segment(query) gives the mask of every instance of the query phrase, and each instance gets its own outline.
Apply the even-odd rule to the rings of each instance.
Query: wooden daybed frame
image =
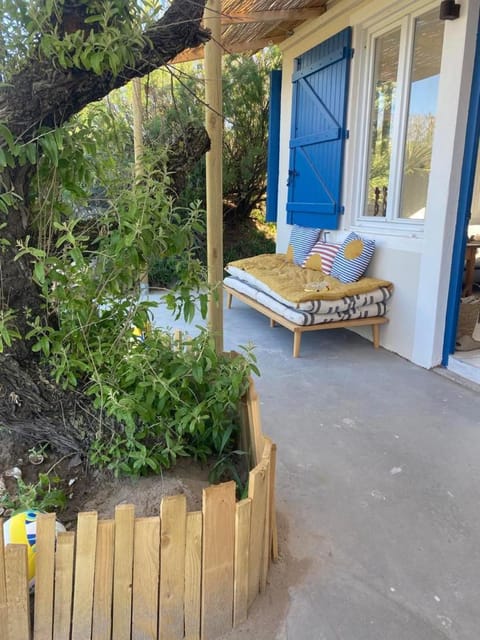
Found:
[[[308,332],[328,329],[347,328],[359,326],[372,326],[373,342],[374,348],[379,348],[380,344],[380,325],[388,323],[388,319],[384,316],[379,316],[321,323],[310,325],[299,325],[285,318],[246,295],[235,290],[224,284],[224,289],[227,294],[227,308],[231,309],[232,299],[233,296],[264,315],[270,319],[270,326],[274,327],[277,323],[293,332],[293,357],[296,358],[300,356],[301,338],[303,333]]]

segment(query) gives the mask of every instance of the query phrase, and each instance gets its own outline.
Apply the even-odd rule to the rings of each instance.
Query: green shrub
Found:
[[[88,391],[94,398],[94,404],[123,425],[120,430],[99,433],[91,448],[91,460],[94,465],[108,468],[115,472],[133,475],[170,467],[178,456],[191,456],[204,462],[212,456],[218,458],[232,451],[236,441],[239,427],[238,418],[238,402],[247,389],[249,373],[256,370],[252,354],[241,355],[217,354],[207,330],[180,346],[167,334],[157,329],[146,334],[144,341],[134,341],[128,353],[118,353],[114,356],[108,371],[103,374],[98,382],[91,385]]]
[[[15,511],[20,511],[32,509],[37,509],[41,511],[56,511],[64,509],[67,503],[67,496],[64,489],[62,480],[57,476],[46,473],[39,473],[36,483],[27,483],[21,478],[17,479],[16,490],[10,493],[6,492],[0,496],[0,503],[3,508]]]
[[[171,264],[176,276],[176,286],[163,298],[169,309],[191,320],[195,311],[194,292],[205,316],[207,299],[203,266],[195,256],[195,235],[203,230],[203,215],[194,204],[188,211],[176,209],[162,187],[162,174],[155,170],[150,174],[145,170],[141,183],[119,192],[113,205],[102,213],[100,220],[104,232],[93,244],[89,236],[77,231],[78,221],[53,222],[56,233],[56,252],[52,254],[25,245],[19,254],[30,254],[34,260],[34,278],[43,293],[46,314],[57,317],[55,325],[44,323],[40,317],[33,318],[29,336],[34,350],[43,356],[55,380],[65,388],[77,387],[90,397],[100,419],[84,437],[92,464],[120,473],[138,475],[170,466],[178,456],[192,456],[200,460],[227,454],[234,446],[237,427],[237,406],[255,366],[251,355],[231,357],[216,354],[211,337],[206,329],[180,349],[165,332],[150,329],[150,310],[157,303],[141,300],[136,290],[139,276],[150,255],[159,255]],[[143,333],[143,341],[136,338]]]
[[[168,257],[164,258],[150,259],[148,267],[148,277],[150,287],[170,288],[176,284],[177,280],[177,272],[176,267],[177,261],[176,257]]]
[[[239,259],[267,253],[274,253],[276,245],[274,240],[263,233],[255,227],[251,227],[248,231],[241,233],[241,241],[229,243],[225,248],[224,255],[224,264]]]

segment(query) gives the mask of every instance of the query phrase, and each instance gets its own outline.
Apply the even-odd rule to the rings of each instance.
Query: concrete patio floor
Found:
[[[432,371],[426,371],[383,349],[374,350],[371,343],[345,329],[304,334],[300,359],[292,359],[292,333],[280,327],[270,330],[267,319],[234,299],[232,310],[225,310],[225,350],[254,342],[261,375],[255,382],[260,398],[264,430],[278,445],[277,491],[281,560],[270,572],[269,586],[252,607],[248,621],[224,639],[291,640],[478,640],[480,621],[480,389],[464,387]],[[154,323],[164,326],[186,328],[159,311]]]

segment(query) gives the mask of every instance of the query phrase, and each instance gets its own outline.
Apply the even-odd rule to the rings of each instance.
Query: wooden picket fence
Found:
[[[114,520],[98,520],[96,511],[78,514],[76,532],[55,533],[56,514],[46,514],[38,517],[36,552],[36,576],[32,617],[27,572],[27,551],[25,545],[3,544],[3,525],[0,529],[0,637],[4,640],[198,640],[212,640],[245,620],[250,606],[259,592],[265,589],[269,564],[278,555],[275,513],[275,444],[262,433],[258,397],[252,383],[241,405],[242,429],[242,447],[250,452],[251,466],[247,498],[236,503],[234,482],[210,486],[203,491],[202,511],[187,512],[185,495],[165,497],[161,502],[159,516],[135,518],[135,505],[117,505]]]

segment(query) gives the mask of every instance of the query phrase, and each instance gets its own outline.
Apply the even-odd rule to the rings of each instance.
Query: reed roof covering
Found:
[[[222,36],[221,43],[225,53],[253,52],[273,44],[278,44],[292,35],[294,30],[300,25],[321,15],[326,11],[327,0],[222,0],[221,7]],[[203,57],[203,47],[185,50],[176,60],[177,62],[197,59]]]

